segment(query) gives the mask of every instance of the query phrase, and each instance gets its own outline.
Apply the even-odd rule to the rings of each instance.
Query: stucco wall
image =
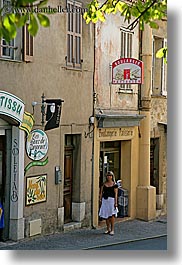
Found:
[[[151,99],[151,131],[158,126],[158,122],[168,123],[167,122],[167,98],[165,97],[160,96],[158,97],[153,96]]]
[[[32,101],[41,102],[41,96],[43,92],[46,99],[55,98],[60,98],[64,100],[61,117],[61,129],[59,128],[46,132],[49,139],[49,148],[48,153],[49,161],[47,165],[43,167],[33,167],[26,173],[25,182],[26,186],[26,177],[39,174],[46,173],[48,177],[47,186],[47,202],[27,207],[24,208],[24,213],[26,228],[26,235],[28,235],[28,221],[42,217],[42,233],[49,233],[55,230],[57,226],[57,213],[58,207],[63,207],[63,182],[59,185],[55,185],[54,171],[56,165],[60,165],[64,178],[64,133],[80,134],[83,138],[81,145],[83,151],[81,157],[82,162],[81,169],[80,183],[82,191],[80,199],[90,205],[91,192],[90,187],[85,184],[91,184],[91,155],[92,139],[84,137],[85,132],[88,132],[89,118],[92,114],[93,108],[93,102],[92,98],[93,92],[94,46],[93,44],[94,38],[92,24],[86,25],[83,19],[82,52],[82,57],[83,61],[81,70],[71,70],[66,67],[65,55],[67,55],[66,34],[66,13],[49,15],[51,26],[48,28],[41,28],[34,40],[34,61],[29,63],[0,60],[0,90],[5,90],[21,98],[25,103],[25,110],[32,113]],[[34,109],[35,124],[34,128],[41,128],[41,114],[40,110],[41,106],[37,105]],[[49,6],[55,6],[59,5],[66,6],[66,1],[51,0]],[[25,167],[30,161],[25,152]],[[84,8],[88,1],[82,1]]]
[[[123,93],[121,94],[118,93],[120,85],[111,85],[111,66],[112,62],[120,58],[121,54],[121,34],[120,30],[121,26],[128,26],[123,22],[123,18],[118,14],[113,15],[109,15],[104,23],[100,23],[96,24],[96,43],[95,66],[95,88],[97,95],[97,107],[104,109],[109,109],[125,111],[131,111],[137,110],[138,86],[134,85],[130,86],[134,89],[132,94]],[[132,45],[132,57],[138,58],[138,27],[134,31]]]

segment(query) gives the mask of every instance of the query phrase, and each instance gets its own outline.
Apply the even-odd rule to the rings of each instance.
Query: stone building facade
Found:
[[[113,170],[117,181],[122,179],[122,186],[128,193],[127,216],[133,219],[138,218],[148,221],[156,217],[156,200],[158,210],[165,212],[166,208],[166,178],[167,174],[166,149],[166,132],[167,112],[166,91],[161,95],[156,85],[160,80],[153,81],[154,68],[159,66],[152,60],[154,37],[156,41],[156,48],[161,44],[160,37],[166,38],[166,26],[164,21],[159,31],[152,31],[147,25],[142,35],[137,26],[132,32],[126,30],[127,25],[120,15],[108,16],[106,22],[86,25],[79,12],[62,12],[50,16],[51,26],[46,29],[40,28],[38,35],[34,39],[27,33],[26,28],[18,32],[16,40],[7,45],[2,39],[0,49],[0,166],[0,200],[3,204],[5,213],[5,226],[1,232],[1,239],[11,239],[16,240],[40,234],[48,234],[65,229],[86,226],[98,226],[99,195],[100,185],[105,179],[106,170]],[[144,84],[112,84],[112,62],[121,58],[135,58],[144,62]],[[23,114],[23,110],[32,113],[35,119],[33,130],[37,132],[48,139],[48,146],[46,156],[38,161],[31,159],[27,147],[28,138],[26,133],[18,127]],[[62,100],[60,123],[55,129],[45,130],[45,125],[49,122],[45,112],[51,109],[53,100]],[[53,0],[49,4],[55,8],[67,7],[73,10],[83,10],[89,1]],[[8,113],[11,104],[12,109],[15,100],[20,107],[16,110],[18,117]],[[156,165],[158,165],[158,184],[154,183],[153,177]],[[153,145],[158,146],[151,155]],[[151,163],[154,169],[151,175]],[[41,195],[40,189],[44,191]]]
[[[159,21],[159,29],[152,32],[153,40],[153,65],[152,63],[153,71],[151,93],[152,94],[151,99],[151,183],[156,186],[156,192],[157,214],[163,214],[167,213],[167,65],[163,59],[159,59],[155,57],[156,50],[163,47],[167,47],[167,20]]]
[[[142,33],[137,26],[132,32],[127,31],[128,24],[124,22],[120,16],[114,15],[107,18],[106,23],[98,23],[95,30],[96,34],[95,65],[95,84],[94,88],[95,98],[95,112],[94,155],[94,204],[93,219],[94,224],[98,223],[98,214],[99,207],[98,200],[98,196],[101,183],[105,180],[105,175],[107,170],[113,170],[116,180],[121,180],[123,188],[127,190],[128,194],[128,204],[126,217],[148,220],[155,218],[159,214],[166,213],[166,198],[167,194],[166,189],[167,169],[166,150],[167,146],[166,133],[167,112],[166,89],[166,82],[164,79],[167,73],[163,62],[155,57],[155,52],[161,47],[158,42],[159,37],[167,38],[166,33],[166,21],[162,21],[158,30],[153,30],[146,25]],[[111,82],[112,76],[112,62],[121,58],[132,58],[143,60],[144,66],[144,81],[142,85],[130,84],[114,84]],[[158,147],[158,153],[152,154],[154,136],[161,139]],[[158,180],[158,185],[153,181],[154,167],[158,160]],[[163,79],[165,83],[163,88],[164,94],[155,94],[162,90],[153,87]],[[161,69],[159,74],[156,69],[159,67],[159,60]],[[155,37],[158,43],[154,46]],[[160,76],[163,70],[163,77]],[[162,206],[163,211],[159,210]]]
[[[26,149],[27,135],[24,131],[19,129],[20,122],[1,108],[0,113],[0,135],[1,157],[0,170],[1,200],[4,206],[5,216],[5,224],[2,235],[3,239],[11,239],[15,240],[39,234],[46,234],[61,230],[71,222],[73,226],[79,227],[83,225],[91,225],[91,195],[92,149],[92,138],[86,137],[89,130],[89,118],[93,112],[93,102],[92,97],[93,93],[94,47],[94,38],[93,25],[87,25],[82,18],[82,13],[88,1],[49,1],[51,8],[68,7],[71,12],[60,12],[49,16],[51,24],[50,28],[40,28],[38,34],[34,39],[30,36],[25,28],[19,31],[15,40],[8,44],[1,40],[0,65],[0,89],[2,97],[6,94],[15,98],[24,105],[24,110],[33,114],[35,121],[33,129],[43,135],[47,121],[41,107],[45,107],[45,114],[49,104],[41,101],[53,99],[63,100],[59,127],[45,131],[48,139],[48,150],[46,156],[39,161],[44,165],[35,165],[28,169],[25,175],[24,170],[29,163],[34,162],[28,155]],[[42,201],[41,202],[39,183],[44,193]]]

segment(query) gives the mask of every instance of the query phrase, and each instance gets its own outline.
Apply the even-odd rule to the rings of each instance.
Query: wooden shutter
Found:
[[[81,63],[82,53],[81,55],[82,49],[82,16],[81,12],[82,4],[74,1],[67,1],[67,6],[70,11],[67,15],[67,59],[66,61],[68,66],[75,68],[81,68]],[[80,13],[79,11],[80,8]]]
[[[32,62],[33,61],[34,51],[34,40],[33,35],[32,37],[28,31],[28,25],[27,23],[24,27],[24,35],[23,33],[24,37],[23,39],[24,53],[24,61],[28,62]]]

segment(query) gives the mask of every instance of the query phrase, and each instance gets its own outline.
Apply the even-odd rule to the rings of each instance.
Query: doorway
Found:
[[[72,219],[72,190],[73,172],[73,147],[65,147],[64,166],[64,223],[67,223],[71,221]]]
[[[115,176],[115,181],[120,180],[120,174],[121,148],[121,142],[119,141],[112,141],[108,142],[101,142],[100,147],[100,159],[99,167],[100,175],[99,184],[100,188],[101,186],[106,179],[106,175],[107,171],[113,171]]]
[[[156,187],[156,194],[159,194],[159,138],[152,138],[150,144],[150,185]]]
[[[3,238],[3,226],[4,220],[3,222],[4,216],[3,211],[5,199],[5,172],[6,166],[5,161],[6,163],[5,154],[5,137],[4,135],[2,136],[1,134],[0,139],[0,201],[1,205],[0,220],[0,242]]]

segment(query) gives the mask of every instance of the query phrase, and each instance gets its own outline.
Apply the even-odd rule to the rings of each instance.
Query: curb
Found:
[[[116,245],[130,243],[140,241],[151,239],[153,239],[167,236],[167,234],[161,234],[163,235],[159,235],[147,237],[140,238],[128,240],[116,242],[106,244],[89,247],[81,249],[83,250],[90,250],[98,248],[106,247]]]

